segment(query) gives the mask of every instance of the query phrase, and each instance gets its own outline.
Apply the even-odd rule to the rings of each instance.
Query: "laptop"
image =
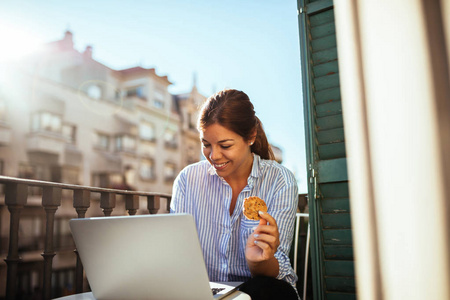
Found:
[[[98,300],[110,299],[221,299],[233,292],[236,288],[236,282],[232,285],[209,282],[208,276],[193,217],[188,214],[159,214],[155,215],[144,215],[73,219],[69,222],[71,231],[90,286],[94,297]]]

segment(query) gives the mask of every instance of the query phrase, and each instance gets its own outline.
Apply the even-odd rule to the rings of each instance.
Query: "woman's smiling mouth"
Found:
[[[215,164],[213,164],[216,170],[222,170],[229,162],[230,161],[220,164],[213,163]]]

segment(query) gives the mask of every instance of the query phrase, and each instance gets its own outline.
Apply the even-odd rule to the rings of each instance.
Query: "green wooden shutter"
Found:
[[[311,261],[314,299],[356,299],[348,185],[344,131],[339,82],[338,57],[337,53],[333,4],[332,0],[298,0],[300,43],[304,105],[308,172],[310,181],[308,187],[310,219],[311,227]]]

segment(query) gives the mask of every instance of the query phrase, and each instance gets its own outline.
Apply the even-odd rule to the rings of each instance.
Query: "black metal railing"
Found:
[[[116,207],[116,198],[119,194],[125,203],[125,214],[134,215],[138,212],[141,197],[146,197],[148,213],[153,214],[157,213],[161,207],[161,198],[167,199],[165,211],[169,211],[171,195],[163,193],[145,192],[93,187],[59,183],[0,176],[0,184],[4,192],[4,204],[9,212],[9,235],[5,240],[9,243],[6,260],[6,286],[5,299],[18,299],[16,291],[19,287],[18,276],[18,268],[21,261],[19,250],[19,236],[21,213],[27,207],[28,193],[30,186],[34,189],[40,188],[42,193],[42,207],[45,212],[45,229],[43,234],[44,244],[43,254],[43,272],[42,277],[39,298],[48,299],[60,295],[52,295],[52,270],[53,259],[56,254],[54,246],[55,238],[54,239],[55,214],[61,206],[63,198],[67,198],[67,191],[73,191],[73,208],[75,217],[84,218],[91,205],[94,194],[100,195],[99,202],[102,213],[106,217],[111,215]],[[74,293],[83,293],[83,267],[77,254],[74,284]]]

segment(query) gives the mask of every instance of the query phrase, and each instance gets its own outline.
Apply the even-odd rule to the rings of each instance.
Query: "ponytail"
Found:
[[[258,154],[261,158],[269,160],[275,160],[275,156],[269,143],[264,130],[261,122],[258,117],[255,116],[256,122],[255,128],[256,130],[256,136],[255,141],[251,147],[251,151],[254,153]]]

